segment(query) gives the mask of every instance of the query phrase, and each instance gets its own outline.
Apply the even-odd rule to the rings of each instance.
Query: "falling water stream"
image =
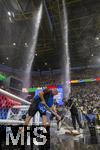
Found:
[[[39,29],[41,21],[42,16],[43,4],[41,3],[38,9],[35,14],[35,18],[33,20],[33,29],[32,34],[32,38],[31,42],[32,40],[30,47],[29,47],[26,59],[25,68],[26,75],[24,79],[26,85],[25,86],[29,87],[30,85],[30,77],[32,64],[34,60],[35,54],[36,45],[38,36]]]
[[[64,63],[64,72],[63,79],[64,87],[63,85],[64,89],[64,97],[68,99],[70,92],[70,82],[69,84],[70,78],[70,59],[69,55],[68,40],[68,25],[67,12],[65,2],[65,0],[62,0],[62,4],[63,8],[62,7],[63,11],[63,15],[62,13],[63,17],[62,22],[63,27],[62,25],[62,37],[63,41],[62,44],[63,42],[64,56],[63,55]]]

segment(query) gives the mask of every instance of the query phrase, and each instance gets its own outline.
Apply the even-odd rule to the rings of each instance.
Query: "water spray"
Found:
[[[37,42],[38,34],[41,21],[42,16],[43,6],[42,1],[38,9],[35,14],[35,19],[33,19],[33,31],[31,32],[33,32],[31,45],[29,49],[29,51],[27,55],[25,67],[26,75],[25,81],[27,81],[27,86],[30,86],[30,75],[32,64],[34,60],[35,55],[35,51]]]
[[[64,97],[66,97],[68,99],[70,92],[70,86],[69,82],[66,81],[70,81],[70,59],[69,55],[68,40],[68,25],[67,12],[65,2],[65,0],[62,0],[63,12],[63,23],[62,21],[63,25],[62,32],[63,43],[64,55],[64,59],[63,57],[64,61],[64,80],[63,78],[64,86]]]

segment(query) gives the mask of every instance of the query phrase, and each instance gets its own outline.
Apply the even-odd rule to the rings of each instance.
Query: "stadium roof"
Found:
[[[0,0],[0,39],[1,37],[0,44],[0,64],[7,65],[11,67],[20,68],[22,64],[26,64],[26,53],[28,56],[28,49],[30,48],[30,44],[32,39],[33,22],[33,18],[36,10],[39,6],[41,0]],[[68,45],[69,43],[70,61],[71,67],[86,66],[92,64],[100,64],[100,0],[65,0],[68,18],[68,36],[69,40]],[[33,63],[33,69],[40,70],[46,70],[58,68],[61,66],[62,44],[61,25],[62,19],[61,15],[63,7],[62,6],[62,0],[43,0],[43,14],[38,37],[36,49],[35,54],[35,59]]]

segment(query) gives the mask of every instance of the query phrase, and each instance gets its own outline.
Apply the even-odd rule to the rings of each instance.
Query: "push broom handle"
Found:
[[[55,112],[48,107],[47,104],[44,104],[45,108],[49,111],[56,117],[59,119],[57,120],[61,120],[61,117]]]

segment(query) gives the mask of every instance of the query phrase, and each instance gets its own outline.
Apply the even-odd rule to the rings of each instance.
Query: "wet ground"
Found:
[[[85,129],[83,132],[83,134],[81,134],[78,136],[71,136],[63,134],[64,133],[63,130],[64,130],[62,127],[61,131],[57,131],[56,128],[57,127],[53,127],[51,130],[51,150],[100,150],[100,130],[98,131],[97,132],[97,136],[93,136],[91,137],[89,133],[88,129]]]
[[[97,136],[90,136],[89,131],[88,129],[84,129],[82,134],[81,134],[77,136],[66,135],[65,132],[68,129],[65,127],[60,127],[62,128],[58,131],[57,132],[57,127],[55,123],[52,127],[51,125],[50,134],[50,149],[49,148],[43,149],[42,147],[42,150],[96,150],[100,150],[100,128],[97,132]],[[27,147],[26,146],[22,146],[21,149],[19,147],[19,146],[16,148],[13,147],[9,149],[7,146],[3,146],[2,144],[2,149],[0,146],[0,150],[12,150],[10,149],[18,150],[35,150],[35,149],[39,150],[41,149],[36,146],[34,146],[34,149],[32,145]],[[70,128],[71,130],[71,127]]]

